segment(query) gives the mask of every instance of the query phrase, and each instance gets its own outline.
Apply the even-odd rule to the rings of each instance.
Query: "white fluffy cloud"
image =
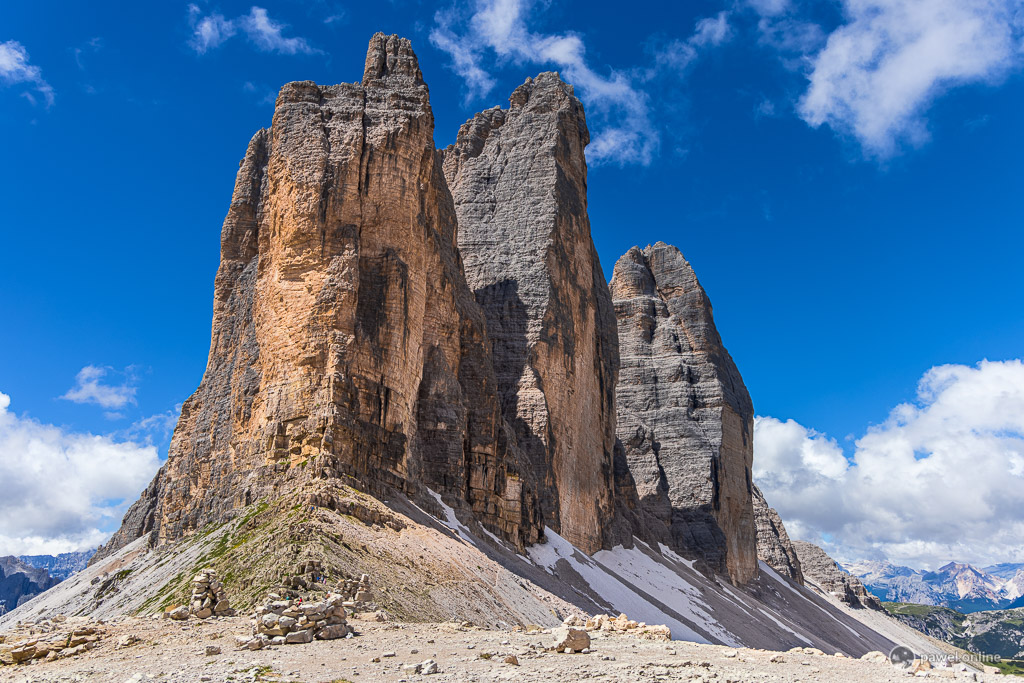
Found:
[[[287,26],[270,19],[266,9],[253,6],[248,14],[232,19],[225,18],[222,14],[214,13],[204,16],[201,9],[195,3],[188,6],[188,19],[193,32],[188,43],[197,53],[202,54],[215,48],[242,31],[255,46],[262,51],[286,54],[317,54],[322,52],[311,46],[306,39],[299,37],[284,37],[283,32]]]
[[[7,85],[28,84],[34,89],[36,93],[43,96],[48,107],[54,103],[54,89],[43,79],[41,69],[29,62],[29,55],[26,49],[18,41],[9,40],[0,44],[0,81]],[[35,96],[27,90],[22,93],[31,103],[35,104]]]
[[[918,145],[928,139],[926,111],[934,99],[949,89],[963,85],[996,82],[1021,64],[1023,56],[1021,39],[1024,5],[1021,0],[842,0],[846,22],[830,34],[823,49],[812,58],[809,85],[797,108],[802,118],[813,127],[828,125],[839,133],[854,136],[869,156],[884,158],[895,154],[902,144]]]
[[[85,433],[72,433],[10,412],[10,397],[0,392],[0,554],[49,554],[93,547],[104,541],[125,511],[153,477],[160,464],[156,448]]]
[[[70,389],[61,398],[78,403],[88,403],[95,404],[110,410],[120,409],[135,402],[136,387],[133,386],[134,376],[130,367],[123,373],[124,381],[120,384],[114,385],[104,384],[103,380],[113,371],[109,368],[89,365],[82,368],[76,376],[75,386]],[[112,416],[121,417],[112,412]]]
[[[527,0],[478,0],[467,18],[455,10],[437,13],[429,39],[434,46],[450,55],[453,69],[465,79],[469,98],[488,96],[496,82],[485,67],[485,56],[492,54],[496,60],[515,63],[551,64],[560,70],[563,78],[578,88],[588,107],[588,113],[603,124],[595,133],[587,152],[589,161],[649,164],[658,150],[659,135],[650,118],[648,96],[634,84],[630,74],[613,70],[601,74],[588,64],[582,38],[574,33],[548,34],[531,31],[527,24],[532,3]]]
[[[844,559],[887,559],[912,566],[935,567],[953,559],[981,564],[1024,558],[1024,364],[1019,360],[1000,362],[983,361],[976,366],[948,365],[932,368],[920,379],[915,402],[898,405],[883,424],[870,428],[856,443],[851,463],[835,441],[793,422],[763,416],[756,419],[754,475],[770,504],[776,507],[793,536],[822,544]]]

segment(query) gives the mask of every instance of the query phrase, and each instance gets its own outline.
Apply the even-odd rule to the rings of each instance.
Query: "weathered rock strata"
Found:
[[[690,266],[677,248],[659,242],[642,250],[634,247],[616,263],[611,286],[617,319],[621,367],[617,391],[618,431],[643,509],[670,529],[673,549],[703,559],[712,570],[728,574],[734,583],[744,584],[757,574],[756,533],[752,504],[753,407],[748,392],[715,327],[710,301]]]
[[[789,578],[802,585],[804,581],[800,561],[781,519],[775,509],[770,507],[759,488],[755,485],[753,491],[753,508],[757,533],[757,555],[759,560],[763,561],[780,574]]]
[[[208,522],[222,520],[235,509],[311,476],[346,476],[371,493],[397,489],[415,497],[425,486],[473,509],[480,523],[520,545],[538,540],[542,527],[529,490],[525,488],[514,441],[503,422],[483,315],[464,279],[456,247],[456,215],[433,148],[433,121],[427,90],[408,40],[376,34],[371,40],[362,83],[320,86],[310,82],[289,83],[279,92],[272,126],[255,134],[242,161],[222,235],[222,262],[216,278],[213,330],[207,371],[197,392],[184,404],[166,464],[101,556],[152,529],[159,543],[182,537]]]
[[[614,453],[615,445],[615,394],[618,360],[615,321],[609,292],[591,237],[587,212],[585,147],[590,140],[581,102],[556,73],[543,73],[513,91],[510,110],[495,108],[482,112],[462,126],[455,143],[440,153],[458,216],[458,241],[467,279],[485,313],[503,409],[538,486],[540,504],[546,522],[583,551],[592,552],[615,540],[608,537],[615,509]]]

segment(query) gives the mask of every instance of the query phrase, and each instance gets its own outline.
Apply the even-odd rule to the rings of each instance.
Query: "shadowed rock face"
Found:
[[[621,367],[617,392],[618,436],[623,445],[643,510],[669,527],[672,547],[686,556],[701,558],[712,570],[728,574],[733,582],[742,585],[757,575],[756,532],[752,506],[753,490],[751,479],[753,423],[753,406],[744,384],[715,327],[710,303],[690,266],[677,248],[659,242],[642,250],[634,247],[616,263],[611,288],[617,318]]]
[[[770,507],[759,488],[755,484],[753,492],[753,508],[757,533],[757,556],[780,574],[789,578],[802,585],[804,580],[799,559],[781,519],[774,508]]]
[[[458,242],[468,282],[485,312],[504,415],[512,427],[537,488],[544,519],[560,534],[588,553],[619,541],[611,523],[615,513],[615,389],[618,359],[615,322],[610,296],[591,237],[587,212],[585,147],[590,140],[581,103],[555,73],[543,73],[514,90],[508,111],[496,108],[480,113],[461,127],[456,142],[441,153],[458,216]]]
[[[255,134],[241,163],[222,235],[222,260],[216,279],[212,339],[207,369],[199,389],[183,406],[166,463],[99,558],[152,529],[159,543],[179,538],[267,494],[289,490],[308,477],[350,477],[361,489],[376,493],[396,489],[415,496],[428,486],[458,505],[470,506],[484,525],[520,546],[538,540],[542,526],[532,494],[525,485],[514,440],[504,423],[482,313],[464,279],[456,246],[456,213],[433,148],[433,119],[427,91],[409,40],[377,34],[370,41],[362,83],[322,86],[303,81],[284,85],[278,97],[272,126]]]

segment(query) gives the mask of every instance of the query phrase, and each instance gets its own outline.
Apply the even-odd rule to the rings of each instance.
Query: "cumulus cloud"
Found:
[[[725,43],[732,37],[733,31],[729,21],[729,12],[723,11],[714,17],[703,18],[697,22],[695,31],[690,40],[696,46],[710,45],[715,46]]]
[[[1024,16],[1021,0],[843,0],[845,23],[830,34],[823,49],[812,57],[808,87],[797,108],[802,118],[813,127],[827,125],[841,134],[853,136],[869,156],[880,158],[892,156],[905,144],[919,145],[929,138],[926,113],[931,103],[949,89],[970,84],[995,83],[1022,63],[1022,32]]]
[[[150,481],[160,464],[155,447],[84,433],[74,433],[24,417],[19,417],[10,411],[10,397],[0,392],[0,554],[50,554],[94,547],[104,541],[129,506]]]
[[[776,507],[794,536],[824,545],[843,559],[887,559],[912,566],[934,568],[952,559],[981,564],[1019,560],[1024,554],[1024,364],[1019,360],[1000,362],[983,361],[976,366],[948,365],[932,368],[920,379],[915,400],[895,407],[885,422],[870,428],[856,443],[851,461],[834,440],[790,420],[760,417],[755,422],[754,476],[770,503]]]
[[[497,83],[489,68],[509,63],[553,65],[567,82],[572,83],[587,106],[588,120],[594,130],[587,154],[589,162],[649,165],[658,153],[661,141],[659,130],[652,120],[650,97],[643,86],[660,75],[671,72],[677,75],[695,61],[701,49],[717,46],[729,41],[734,36],[728,11],[698,21],[690,38],[673,40],[657,46],[652,64],[644,68],[597,68],[588,60],[583,36],[575,32],[547,33],[531,30],[529,24],[534,4],[529,0],[477,0],[467,12],[461,4],[436,13],[430,40],[434,46],[450,56],[453,70],[463,78],[467,91],[467,102],[488,96]]]
[[[196,4],[190,4],[188,8],[189,24],[193,32],[187,44],[201,55],[218,47],[241,31],[259,50],[292,55],[301,53],[306,54],[317,54],[323,52],[311,46],[306,39],[299,37],[284,37],[284,31],[288,26],[272,20],[264,8],[253,6],[248,14],[230,20],[220,13],[212,13],[204,16],[201,9]]]
[[[0,81],[6,85],[28,84],[35,92],[43,97],[48,107],[53,105],[55,97],[53,88],[43,79],[41,69],[37,66],[30,63],[28,53],[24,46],[13,40],[9,40],[0,44]],[[30,102],[35,104],[36,100],[31,91],[27,90],[21,94]]]
[[[82,368],[76,376],[76,384],[60,398],[78,403],[86,403],[98,405],[106,409],[115,410],[135,403],[136,387],[133,385],[135,378],[132,368],[128,368],[122,373],[115,373],[123,376],[123,383],[112,385],[103,383],[104,378],[113,373],[112,368],[89,365]],[[112,417],[122,417],[116,413],[108,413]]]

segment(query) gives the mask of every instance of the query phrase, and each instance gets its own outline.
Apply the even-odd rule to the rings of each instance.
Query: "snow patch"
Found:
[[[690,626],[670,616],[640,593],[656,596],[667,606],[687,618],[693,615],[695,623],[710,626],[708,632],[725,634],[730,643],[735,642],[705,611],[692,604],[692,598],[686,590],[697,592],[668,567],[658,563],[638,549],[626,550],[620,546],[612,551],[600,551],[590,558],[549,528],[545,528],[547,543],[534,545],[526,549],[532,562],[557,575],[557,563],[563,559],[589,585],[592,591],[615,611],[626,614],[632,619],[652,624],[663,624],[669,627],[673,638],[709,644],[708,639],[695,631]],[[637,578],[636,584],[629,580],[630,574]]]
[[[462,539],[475,546],[476,542],[469,529],[458,520],[456,515],[454,509],[444,503],[442,497],[431,489],[427,488],[427,493],[432,496],[442,509],[444,514],[444,520],[440,520],[450,529],[456,532]]]

